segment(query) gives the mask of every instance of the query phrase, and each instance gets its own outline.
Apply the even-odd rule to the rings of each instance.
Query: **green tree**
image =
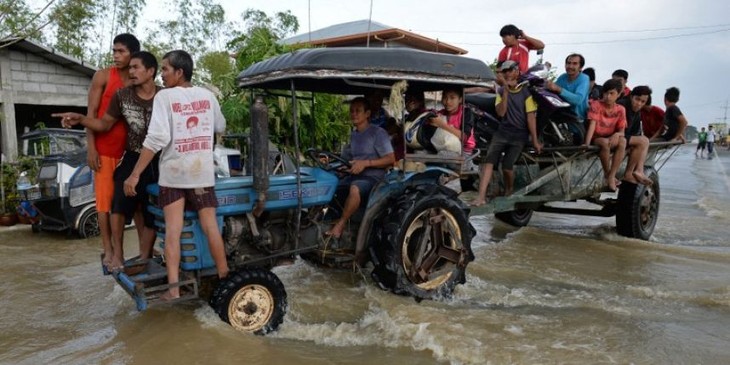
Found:
[[[146,4],[146,0],[111,0],[114,8],[114,20],[111,34],[115,35],[121,33],[134,33],[136,29],[140,15]]]
[[[272,18],[260,10],[248,9],[242,14],[243,26],[236,28],[243,30],[234,34],[234,37],[227,45],[236,55],[236,74],[255,63],[294,50],[291,46],[280,43],[280,40],[295,33],[299,27],[298,19],[289,11],[276,13]],[[300,117],[299,136],[302,146],[332,149],[338,147],[341,142],[347,139],[350,127],[347,109],[341,96],[321,94],[299,93],[297,109]],[[291,151],[294,135],[291,99],[282,97],[269,97],[267,101],[269,108],[271,140]],[[222,102],[224,114],[234,130],[246,130],[249,126],[250,116],[248,112],[251,97],[248,91],[235,91]]]
[[[183,49],[190,53],[195,59],[212,50],[217,50],[211,47],[220,44],[222,29],[226,29],[225,12],[222,6],[213,0],[171,0],[166,2],[167,9],[175,9],[175,14],[179,14],[177,18],[162,20],[156,23],[157,28],[149,29],[150,35],[145,44],[156,45],[152,48],[159,50],[163,53],[175,49]]]
[[[99,2],[92,0],[63,0],[55,4],[50,16],[55,29],[55,47],[64,53],[82,60],[87,60],[90,55],[87,51],[87,45],[91,40],[91,32],[96,24],[97,14],[101,13],[102,9]]]
[[[44,38],[43,29],[49,23],[43,16],[54,0],[48,1],[45,6],[37,10],[32,10],[25,0],[0,0],[0,39],[17,38],[23,39],[28,38],[38,41],[43,41]]]

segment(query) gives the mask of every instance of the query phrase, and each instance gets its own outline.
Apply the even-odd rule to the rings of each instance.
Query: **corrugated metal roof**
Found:
[[[345,23],[337,24],[311,32],[311,38],[309,33],[300,34],[283,40],[280,42],[287,44],[307,43],[311,40],[313,41],[348,36],[356,34],[367,33],[368,31],[368,20],[364,19]],[[370,31],[372,32],[389,29],[393,29],[395,28],[378,22],[372,21],[370,24]]]
[[[308,33],[302,34],[279,41],[283,44],[303,44],[311,46],[342,47],[364,46],[368,40],[368,23],[370,35],[370,42],[373,47],[387,47],[399,44],[406,47],[427,51],[454,54],[467,54],[467,50],[445,43],[437,39],[430,38],[411,32],[373,21],[369,25],[369,20],[360,20],[346,23],[338,24]]]
[[[97,70],[97,67],[59,52],[52,48],[48,47],[27,39],[13,38],[6,38],[1,40],[0,41],[0,48],[6,47],[17,50],[36,55],[52,62],[92,77]]]

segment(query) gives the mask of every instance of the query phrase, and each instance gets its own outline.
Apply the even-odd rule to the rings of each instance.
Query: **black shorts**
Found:
[[[157,183],[158,179],[158,157],[156,156],[142,173],[136,188],[137,195],[132,197],[124,195],[124,182],[131,174],[139,158],[139,154],[131,151],[125,151],[124,156],[114,172],[114,193],[112,201],[112,213],[124,214],[128,223],[132,218],[136,209],[141,206],[143,214],[145,227],[155,228],[154,223],[154,216],[147,210],[148,200],[147,185]]]
[[[697,148],[697,150],[703,149],[702,150],[706,149],[707,142],[699,142]]]
[[[502,169],[507,170],[512,170],[515,163],[519,157],[527,142],[513,140],[509,140],[506,138],[499,135],[496,135],[492,140],[489,147],[489,151],[487,152],[486,163],[490,163],[496,166],[502,160]],[[504,153],[504,157],[502,158],[502,153]]]
[[[669,127],[661,134],[660,138],[664,140],[665,141],[669,141],[673,139],[674,139],[675,135],[677,134],[678,130],[676,127]]]

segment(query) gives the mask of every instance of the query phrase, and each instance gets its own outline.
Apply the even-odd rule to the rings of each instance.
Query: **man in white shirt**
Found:
[[[714,147],[714,143],[716,139],[716,134],[714,130],[712,125],[711,124],[708,128],[707,137],[707,141],[708,159],[712,159],[713,157]]]
[[[165,89],[159,91],[154,100],[151,120],[139,159],[132,173],[124,184],[125,193],[133,197],[136,193],[135,188],[138,183],[140,174],[150,162],[156,152],[161,150],[159,176],[160,193],[159,203],[163,208],[165,223],[165,256],[167,263],[168,283],[172,285],[179,282],[180,239],[186,202],[197,211],[202,228],[208,239],[211,254],[216,264],[219,278],[227,277],[228,269],[223,242],[216,220],[215,211],[217,201],[214,190],[215,180],[213,157],[214,133],[223,133],[226,124],[215,96],[207,89],[192,86],[193,60],[187,52],[180,50],[167,52],[162,61],[161,75]],[[171,300],[179,297],[179,287],[173,286],[162,296],[162,300]]]

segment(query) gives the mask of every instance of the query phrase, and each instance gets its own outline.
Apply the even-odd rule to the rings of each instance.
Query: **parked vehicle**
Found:
[[[85,238],[99,235],[99,230],[95,202],[93,173],[86,163],[86,139],[84,131],[66,129],[48,128],[28,132],[21,137],[22,151],[25,155],[39,159],[40,168],[37,179],[37,185],[24,189],[24,198],[32,203],[41,218],[33,226],[34,230],[63,231]]]

